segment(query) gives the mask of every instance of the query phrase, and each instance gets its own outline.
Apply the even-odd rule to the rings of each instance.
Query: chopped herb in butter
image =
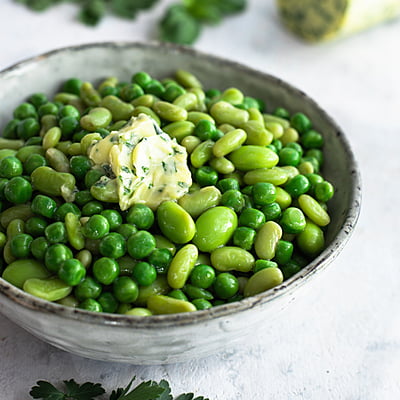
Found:
[[[162,201],[179,199],[187,192],[192,183],[191,174],[187,164],[187,150],[159,128],[151,118],[142,113],[138,117],[134,117],[122,128],[118,131],[112,132],[105,138],[93,143],[88,150],[88,156],[94,163],[96,167],[100,166],[106,171],[110,171],[111,177],[117,177],[116,181],[120,208],[124,211],[136,203],[143,203],[155,210]]]

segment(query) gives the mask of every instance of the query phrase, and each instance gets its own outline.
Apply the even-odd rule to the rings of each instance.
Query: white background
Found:
[[[284,400],[299,399],[392,400],[400,398],[400,265],[399,260],[400,188],[400,19],[344,40],[320,45],[304,44],[280,27],[273,1],[250,0],[246,13],[226,20],[221,26],[206,29],[195,47],[201,50],[229,58],[278,76],[300,88],[314,98],[337,120],[348,136],[360,166],[363,182],[363,200],[361,216],[356,231],[343,252],[317,280],[313,288],[289,307],[268,331],[255,332],[254,336],[246,338],[242,345],[208,358],[183,364],[147,367],[92,361],[60,351],[36,339],[0,315],[0,400],[27,399],[30,387],[39,379],[59,381],[73,377],[79,382],[89,381],[102,382],[108,390],[126,384],[134,374],[139,379],[168,379],[175,394],[190,390],[217,400]],[[162,1],[149,13],[144,13],[134,22],[108,17],[96,28],[87,27],[75,21],[77,9],[73,4],[64,4],[42,14],[35,14],[10,0],[0,0],[0,70],[21,60],[58,47],[98,41],[123,40],[147,40],[156,38],[156,23],[169,1]]]

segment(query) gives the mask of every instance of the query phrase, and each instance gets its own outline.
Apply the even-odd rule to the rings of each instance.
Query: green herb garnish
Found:
[[[63,382],[64,386],[64,391],[59,390],[52,384],[46,381],[41,380],[36,382],[37,386],[33,386],[29,394],[35,399],[52,400],[93,400],[105,394],[106,392],[100,383],[95,383],[87,382],[83,384],[78,384],[72,379]],[[210,400],[203,397],[194,397],[193,393],[182,394],[177,397],[171,396],[171,389],[169,383],[164,380],[157,382],[151,380],[143,382],[131,390],[132,384],[136,377],[133,377],[126,387],[114,389],[107,399],[112,400],[201,400]]]

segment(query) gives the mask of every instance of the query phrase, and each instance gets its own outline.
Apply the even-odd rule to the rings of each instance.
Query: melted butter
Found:
[[[164,201],[178,199],[187,193],[192,181],[190,171],[187,164],[187,150],[159,128],[151,118],[144,114],[140,114],[137,118],[132,118],[128,124],[121,129],[94,143],[88,150],[88,156],[94,163],[96,167],[110,168],[116,179],[120,209],[125,210],[137,203],[145,204],[154,210]]]

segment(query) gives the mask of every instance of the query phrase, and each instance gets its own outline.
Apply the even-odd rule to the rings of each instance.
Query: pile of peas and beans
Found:
[[[293,114],[281,107],[268,111],[262,100],[246,96],[236,88],[204,90],[197,78],[188,71],[178,70],[172,79],[156,80],[145,72],[136,72],[129,82],[120,82],[116,77],[109,77],[97,85],[75,78],[67,79],[52,100],[42,93],[34,93],[16,108],[0,139],[0,241],[1,257],[0,272],[5,280],[35,296],[69,306],[92,311],[142,316],[200,310],[239,300],[273,288],[299,271],[324,249],[324,230],[330,221],[326,204],[335,191],[320,173],[323,162],[323,136],[314,129],[308,117],[299,111]],[[123,211],[94,185],[101,177],[110,173],[109,168],[95,169],[87,153],[94,142],[123,127],[132,118],[141,114],[149,115],[162,129],[186,149],[193,183],[186,194],[177,201],[165,201],[155,210],[140,202]]]

